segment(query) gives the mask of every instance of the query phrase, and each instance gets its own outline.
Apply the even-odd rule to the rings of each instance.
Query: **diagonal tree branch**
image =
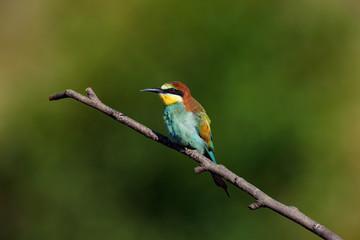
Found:
[[[166,136],[156,132],[121,113],[113,109],[102,103],[91,88],[87,88],[86,90],[88,97],[69,89],[52,95],[49,97],[49,101],[67,98],[71,98],[90,106],[102,112],[140,133],[146,137],[158,142],[170,148],[172,148],[188,156],[200,164],[201,165],[194,169],[196,173],[207,171],[218,174],[231,183],[256,199],[256,201],[248,206],[250,209],[254,210],[263,207],[268,208],[297,223],[324,239],[329,240],[341,240],[343,239],[322,225],[313,220],[304,214],[295,207],[282,204],[269,196],[253,185],[237,175],[222,165],[216,164],[195,150],[170,143]]]

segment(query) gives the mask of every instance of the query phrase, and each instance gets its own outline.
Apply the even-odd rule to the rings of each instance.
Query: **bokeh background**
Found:
[[[88,1],[4,0],[0,4],[0,239],[284,239],[320,239],[298,225],[267,209],[251,211],[246,207],[254,200],[233,186],[229,186],[230,198],[214,185],[208,173],[194,175],[195,162],[177,152],[151,141],[95,110],[70,99],[48,102],[48,95],[70,88],[83,93],[88,86],[92,87],[103,102],[157,131],[165,133],[162,117],[162,104],[155,94],[138,92],[144,88],[161,86],[164,82],[177,80],[187,84],[195,97],[205,108],[211,119],[217,160],[279,201],[296,206],[306,214],[346,239],[358,239],[360,222],[360,77],[360,4],[355,0],[245,1],[176,1],[172,0]]]

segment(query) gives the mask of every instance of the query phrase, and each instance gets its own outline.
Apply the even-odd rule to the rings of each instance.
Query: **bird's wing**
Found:
[[[199,135],[204,141],[206,146],[205,145],[207,155],[215,162],[214,152],[214,148],[210,126],[210,119],[206,113],[205,109],[193,98],[191,98],[191,100],[187,105],[187,110],[193,112],[194,115],[196,120],[195,126],[197,131]]]
[[[214,151],[214,147],[212,139],[211,129],[210,126],[210,122],[211,122],[205,111],[200,111],[202,112],[196,113],[197,117],[197,124],[196,128],[199,135],[204,141],[206,144],[206,151],[213,161],[215,162]]]
[[[197,130],[200,136],[206,143],[209,147],[211,144],[211,136],[210,121],[209,117],[204,112],[199,114],[199,119],[197,125]]]

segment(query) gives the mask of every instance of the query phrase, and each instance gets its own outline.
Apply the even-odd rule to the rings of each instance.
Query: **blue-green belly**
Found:
[[[204,154],[205,145],[206,145],[204,141],[199,135],[196,128],[197,124],[197,121],[194,114],[191,112],[186,111],[182,103],[176,103],[171,105],[165,106],[163,113],[164,120],[169,139],[172,142],[177,144],[195,149],[202,154]]]

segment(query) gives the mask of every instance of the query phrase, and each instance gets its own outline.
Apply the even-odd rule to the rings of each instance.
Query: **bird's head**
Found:
[[[164,84],[159,88],[149,88],[141,90],[141,91],[145,91],[157,93],[158,94],[165,105],[170,105],[179,102],[183,102],[183,99],[189,96],[190,96],[190,91],[185,84],[182,83],[177,81],[172,81],[174,82],[169,82]]]

